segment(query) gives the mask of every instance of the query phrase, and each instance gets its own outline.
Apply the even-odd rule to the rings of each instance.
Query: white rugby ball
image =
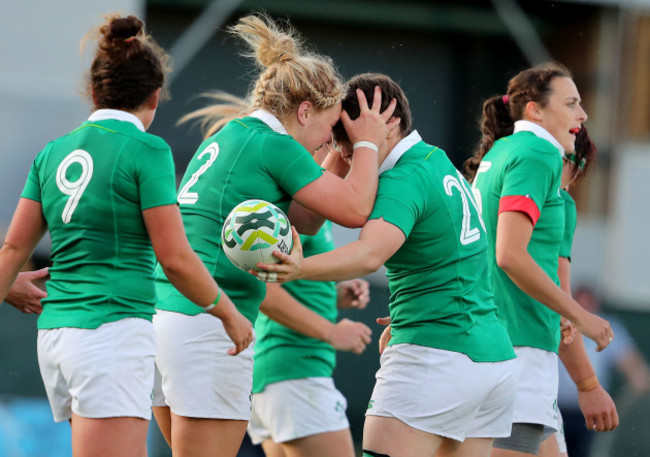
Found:
[[[275,204],[262,200],[248,200],[239,204],[230,212],[224,224],[221,236],[223,249],[226,255],[233,264],[244,271],[257,270],[257,263],[276,263],[280,261],[271,253],[278,251],[288,254],[292,247],[292,241],[291,226],[287,217]]]

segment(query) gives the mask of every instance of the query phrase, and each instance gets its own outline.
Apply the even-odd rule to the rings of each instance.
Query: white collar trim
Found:
[[[523,131],[528,131],[543,139],[545,139],[554,145],[558,150],[561,156],[564,157],[564,149],[556,139],[545,129],[538,124],[525,120],[519,120],[514,123],[514,134]]]
[[[422,140],[420,135],[414,130],[411,134],[399,141],[387,156],[381,165],[378,171],[380,176],[385,171],[392,169],[404,153],[416,144]]]
[[[112,109],[99,109],[94,111],[88,119],[88,121],[95,121],[108,120],[110,119],[134,123],[133,124],[143,132],[146,131],[142,122],[138,117],[131,113],[125,111]]]
[[[249,115],[250,117],[254,117],[264,122],[273,130],[277,133],[288,135],[288,132],[277,117],[271,113],[267,111],[262,109],[258,109]]]

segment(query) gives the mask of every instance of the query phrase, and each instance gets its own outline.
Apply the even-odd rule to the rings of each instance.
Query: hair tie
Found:
[[[502,96],[502,101],[504,105],[508,105],[509,103],[509,97],[506,93],[506,95]]]
[[[137,36],[132,36],[128,38],[124,40],[124,41],[128,43],[129,42],[133,41],[136,37]]]

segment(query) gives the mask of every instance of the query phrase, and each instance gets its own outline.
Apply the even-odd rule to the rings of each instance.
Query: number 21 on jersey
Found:
[[[443,184],[446,194],[451,197],[455,194],[454,189],[460,195],[463,209],[463,217],[461,227],[460,240],[461,244],[466,245],[479,240],[481,235],[480,229],[476,226],[472,228],[472,216],[470,204],[473,206],[476,212],[476,217],[485,234],[486,229],[485,226],[473,197],[468,188],[468,184],[462,175],[457,170],[457,176],[447,175],[443,178]]]

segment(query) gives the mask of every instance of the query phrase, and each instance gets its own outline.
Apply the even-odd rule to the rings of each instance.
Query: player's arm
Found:
[[[568,345],[561,342],[559,349],[559,356],[569,375],[577,387],[579,404],[581,411],[584,415],[587,428],[591,430],[604,431],[610,431],[617,427],[619,420],[616,407],[611,397],[598,382],[595,372],[588,357],[582,336],[578,334]],[[561,289],[570,296],[571,293],[571,264],[568,258],[558,257],[558,273]]]
[[[154,207],[142,211],[144,221],[156,256],[168,279],[183,295],[196,304],[204,308],[208,307],[217,299],[216,306],[206,311],[221,319],[228,334],[237,347],[228,351],[233,356],[245,349],[252,340],[252,324],[237,309],[228,296],[220,290],[214,279],[205,267],[203,263],[191,247],[186,237],[182,220],[178,206],[174,204]]]
[[[30,257],[36,246],[46,231],[47,227],[43,214],[41,203],[27,198],[20,198],[3,245],[0,251],[0,302],[5,299],[20,270]]]
[[[267,294],[260,307],[261,312],[282,325],[302,334],[328,343],[338,350],[348,351],[360,354],[370,341],[372,331],[365,324],[344,319],[335,324],[303,305],[290,294],[280,284],[267,284]]]
[[[277,273],[277,282],[285,282],[297,279],[307,279],[325,281],[340,281],[360,277],[376,271],[402,246],[406,239],[404,233],[396,226],[381,219],[369,220],[364,226],[357,241],[329,252],[306,258],[302,258],[302,251],[298,234],[294,230],[293,237],[294,248],[290,255],[278,252],[277,256],[281,262],[277,264],[258,264],[259,269]],[[252,270],[252,274],[258,274]]]
[[[556,285],[530,255],[527,248],[533,232],[533,223],[527,214],[519,211],[504,211],[499,214],[497,225],[496,242],[496,261],[498,265],[521,290],[575,324],[577,329],[598,343],[598,350],[602,350],[610,343],[614,336],[609,323],[605,320],[585,310],[576,302]]]
[[[309,235],[315,235],[320,229],[325,220],[325,218],[319,214],[308,209],[293,199],[289,209],[288,216],[291,222],[297,229],[299,233]],[[345,179],[350,169],[350,164],[344,159],[339,151],[328,146],[324,146],[314,155],[314,159],[318,163],[326,170],[332,173],[342,179]]]

